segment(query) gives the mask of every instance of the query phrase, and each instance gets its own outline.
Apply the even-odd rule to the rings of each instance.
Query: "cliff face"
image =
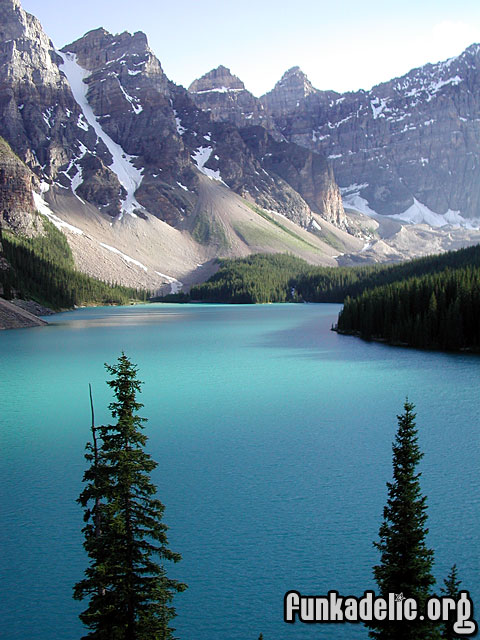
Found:
[[[479,207],[478,152],[478,48],[472,48],[458,59],[419,70],[367,92],[342,95],[317,91],[298,68],[290,69],[270,93],[257,100],[225,66],[216,68],[185,89],[169,81],[142,32],[112,35],[100,27],[57,52],[36,19],[23,11],[18,0],[0,0],[0,134],[9,144],[0,155],[0,211],[3,225],[22,233],[36,233],[34,210],[38,209],[67,235],[77,265],[91,275],[151,289],[198,281],[210,274],[217,256],[235,256],[262,251],[291,251],[315,263],[336,264],[346,253],[360,251],[368,259],[362,238],[370,238],[379,224],[355,215],[345,216],[338,181],[346,204],[383,213],[422,212],[441,223],[458,221],[459,216],[448,208],[473,216]],[[375,256],[398,258],[413,254],[432,252],[432,243],[419,244],[419,237],[389,219],[377,234],[384,244]],[[387,251],[383,236],[391,243],[392,229],[399,229],[398,251]],[[442,244],[436,235],[434,248],[451,247],[451,239]],[[461,233],[455,242],[465,242]]]
[[[16,233],[22,233],[28,235],[34,235],[37,231],[34,220],[35,207],[32,194],[32,190],[36,183],[34,175],[12,151],[10,146],[0,137],[0,224],[3,229],[8,229]]]
[[[269,108],[276,103],[281,110],[287,110],[315,90],[297,66],[288,72],[272,93],[271,101],[262,102],[245,89],[244,84],[225,67],[220,66],[193,82],[189,88],[190,95],[198,107],[210,114],[216,122],[229,122],[240,128],[241,136],[262,166],[270,175],[278,176],[303,198],[312,210],[340,228],[348,228],[340,194],[331,168],[328,163],[322,150],[308,151],[294,143],[288,143],[275,120],[276,110]],[[292,199],[285,194],[287,200],[286,215],[307,228],[311,222],[308,213],[298,212],[298,206],[294,207],[293,215],[287,212],[292,209]]]
[[[261,157],[255,156],[245,143],[235,123],[226,118],[219,122],[210,111],[203,111],[194,104],[188,92],[169,81],[151,50],[143,33],[113,35],[102,29],[96,29],[57,52],[36,19],[23,11],[17,0],[0,0],[2,18],[2,69],[0,73],[0,130],[20,156],[41,180],[72,192],[75,196],[114,218],[129,214],[145,217],[152,214],[171,225],[184,228],[197,207],[199,178],[202,173],[229,186],[234,191],[260,205],[278,211],[307,227],[311,214],[306,200],[278,175],[266,176]],[[213,77],[241,100],[249,101],[261,120],[263,108],[226,69],[222,68]],[[210,85],[208,79],[197,83],[200,92]]]
[[[277,140],[283,138],[269,114],[260,101],[246,89],[244,83],[227,68],[221,65],[193,82],[188,89],[193,100],[200,109],[211,114],[214,121],[229,122],[240,128],[258,125],[265,127]]]
[[[93,129],[84,121],[82,111],[73,96],[68,81],[58,68],[62,61],[37,19],[24,11],[17,0],[0,0],[0,124],[0,134],[9,142],[13,149],[36,175],[38,179],[51,183],[56,182],[65,187],[79,182],[80,161],[90,155],[98,155],[101,168],[106,174],[105,182],[120,192],[120,187],[115,176],[101,161],[106,151],[99,143]],[[96,177],[93,171],[86,178]]]
[[[309,95],[313,94],[317,91],[313,86],[307,77],[297,65],[286,72],[275,86],[273,90],[262,96],[260,102],[268,113],[273,115],[275,118],[295,112]]]
[[[263,97],[262,101],[287,139],[315,151],[324,150],[333,166],[335,176],[344,193],[346,203],[362,208],[368,207],[381,214],[401,214],[405,219],[435,221],[435,213],[446,217],[437,219],[439,224],[455,220],[456,212],[467,218],[478,218],[480,214],[480,156],[479,152],[480,128],[480,46],[472,45],[462,55],[444,62],[415,69],[404,76],[376,86],[369,91],[341,94],[308,89],[304,97],[298,92],[295,106],[291,88],[279,83],[275,90]]]
[[[197,83],[198,96],[207,95],[219,82],[235,98],[232,114],[242,108],[244,119],[223,118],[209,106],[204,112],[192,99],[192,94],[168,80],[142,32],[112,35],[100,27],[56,51],[37,20],[22,10],[18,0],[0,0],[0,131],[15,154],[5,161],[0,177],[3,208],[3,225],[25,233],[29,222],[36,223],[43,218],[31,214],[37,209],[67,235],[77,265],[90,275],[153,289],[166,284],[196,281],[210,275],[212,262],[220,255],[236,256],[255,251],[290,251],[317,263],[334,264],[334,250],[323,238],[309,233],[316,213],[330,212],[332,197],[321,198],[307,178],[309,151],[296,167],[284,157],[277,172],[265,152],[249,144],[239,124],[251,124],[263,118],[265,108],[224,68]],[[332,180],[326,163],[315,160],[310,166]],[[280,140],[272,120],[266,119],[264,125]],[[275,213],[290,219],[277,224]],[[285,144],[288,153],[296,146]],[[269,132],[266,144],[273,145]],[[20,225],[20,212],[26,213]]]
[[[343,209],[340,191],[334,179],[333,172],[324,155],[310,151],[296,144],[274,140],[264,128],[260,127],[242,128],[242,137],[255,154],[262,159],[265,169],[271,174],[278,175],[303,197],[313,211],[320,212],[323,218],[340,228],[345,228],[347,224]]]

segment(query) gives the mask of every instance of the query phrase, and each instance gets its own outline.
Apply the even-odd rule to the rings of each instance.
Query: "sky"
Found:
[[[257,96],[271,90],[286,70],[297,65],[303,70],[317,89],[342,91],[369,89],[378,83],[392,79],[428,62],[437,62],[459,54],[470,44],[480,42],[480,2],[476,0],[336,0],[243,0],[237,3],[226,0],[86,0],[75,2],[63,0],[21,0],[24,9],[39,18],[45,30],[58,48],[77,39],[90,30],[101,26],[113,33],[143,31],[147,34],[150,46],[170,79],[186,87],[195,79],[222,63],[244,82],[247,89]]]

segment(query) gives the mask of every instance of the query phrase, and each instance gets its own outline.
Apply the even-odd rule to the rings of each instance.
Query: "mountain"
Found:
[[[333,166],[335,177],[342,190],[345,206],[371,214],[396,215],[402,220],[440,227],[448,223],[480,226],[480,155],[478,145],[480,133],[480,45],[473,45],[459,56],[437,64],[429,64],[411,71],[402,77],[377,85],[370,90],[342,94],[314,89],[299,68],[288,71],[272,91],[260,99],[281,132],[287,139],[315,152],[325,152]]]
[[[188,91],[168,80],[142,32],[112,35],[100,27],[57,51],[36,18],[24,12],[18,0],[0,0],[0,133],[16,159],[17,187],[10,181],[0,203],[4,226],[16,230],[11,223],[11,199],[23,202],[23,213],[39,210],[67,235],[77,266],[90,275],[150,289],[175,287],[204,279],[214,270],[217,256],[243,256],[255,251],[295,253],[314,263],[334,264],[338,248],[350,251],[361,247],[362,242],[331,225],[344,214],[339,191],[327,162],[310,163],[318,173],[318,186],[304,190],[298,177],[281,166],[277,174],[268,158],[263,157],[235,122],[219,119],[196,105]],[[223,68],[217,79],[233,90],[241,87]],[[313,153],[299,148],[305,165]],[[284,142],[284,165],[293,144]],[[278,137],[273,125],[270,134]]]
[[[480,238],[479,232],[449,227],[447,233],[378,216],[374,219],[344,209],[338,183],[347,188],[343,201],[351,206],[367,195],[372,208],[384,196],[384,214],[393,198],[385,190],[378,151],[375,145],[370,160],[353,151],[339,155],[336,145],[354,146],[343,127],[344,109],[355,109],[359,100],[368,101],[365,92],[344,97],[317,91],[297,67],[289,70],[271,93],[258,100],[225,66],[214,69],[185,89],[168,79],[142,32],[113,34],[99,27],[57,51],[37,20],[23,10],[18,0],[0,0],[0,221],[4,230],[30,235],[45,233],[41,220],[46,217],[66,235],[76,267],[90,276],[125,285],[164,292],[203,281],[217,269],[217,257],[243,257],[255,252],[290,253],[315,264],[334,265],[368,261],[395,261],[415,255],[463,246]],[[379,100],[372,122],[379,140],[393,104],[379,91],[370,101]],[[396,213],[415,199],[432,207],[421,192],[401,192]],[[476,193],[465,175],[461,186],[471,191],[457,195],[475,201]],[[438,95],[461,84],[437,80]],[[452,164],[463,149],[461,141],[448,152]],[[338,127],[325,117],[338,111]],[[360,132],[347,129],[356,141]],[[456,222],[459,215],[450,213],[448,220]],[[327,140],[322,128],[332,132]],[[396,153],[394,146],[382,153]],[[351,158],[351,167],[342,161]]]
[[[273,90],[263,96],[259,103],[263,105],[267,113],[271,114],[274,120],[283,115],[287,115],[295,111],[306,98],[310,95],[317,92],[308,78],[297,65],[285,72],[281,79],[275,86]]]
[[[244,83],[227,68],[221,65],[190,84],[188,90],[191,97],[197,106],[204,111],[211,113],[212,119],[216,121],[233,123],[239,128],[260,125],[266,128],[273,137],[281,140],[283,137],[261,102],[250,92],[246,89]]]
[[[215,122],[230,122],[239,128],[241,136],[258,161],[269,174],[279,176],[299,193],[312,210],[337,227],[349,231],[342,203],[341,196],[332,171],[322,150],[306,152],[304,148],[286,140],[276,125],[267,108],[245,88],[243,82],[222,65],[192,83],[189,88],[189,94],[197,106],[205,112],[209,113]],[[293,220],[315,231],[313,218],[295,216]]]

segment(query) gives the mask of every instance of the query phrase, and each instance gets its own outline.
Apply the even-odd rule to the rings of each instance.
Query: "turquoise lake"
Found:
[[[83,512],[76,503],[85,467],[84,447],[91,434],[88,383],[92,383],[97,423],[111,421],[107,406],[111,399],[104,362],[114,363],[123,350],[138,367],[143,386],[141,415],[146,417],[147,450],[159,464],[152,476],[166,509],[170,548],[184,556],[178,565],[167,565],[168,574],[188,583],[190,589],[176,597],[176,635],[182,640],[256,640],[262,631],[265,640],[366,639],[368,634],[361,625],[288,625],[283,622],[283,595],[292,588],[309,595],[323,595],[333,588],[347,596],[375,588],[371,571],[379,556],[374,548],[392,473],[391,445],[406,396],[416,405],[419,444],[425,455],[420,466],[422,490],[428,497],[429,546],[435,550],[435,574],[440,587],[452,564],[457,563],[463,588],[469,589],[480,616],[480,359],[476,356],[403,350],[331,333],[340,305],[277,305],[247,306],[159,305],[87,309],[52,316],[50,327],[0,332],[1,456],[0,478],[1,502],[1,635],[4,640],[79,640],[83,631],[77,615],[85,606],[72,600],[72,585],[81,578],[87,561],[82,546]]]

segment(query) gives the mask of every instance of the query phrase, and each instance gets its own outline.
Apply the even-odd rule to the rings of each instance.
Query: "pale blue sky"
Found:
[[[113,33],[142,30],[147,34],[150,44],[170,79],[185,86],[219,64],[227,66],[244,81],[247,88],[257,96],[270,90],[286,69],[298,64],[317,88],[341,91],[364,89],[407,72],[411,68],[457,55],[470,44],[480,41],[480,2],[476,0],[395,0],[288,0],[244,0],[234,3],[227,0],[185,0],[177,2],[162,0],[81,0],[75,2],[60,0],[22,0],[23,8],[37,16],[56,46],[60,47],[94,28],[102,26]]]

